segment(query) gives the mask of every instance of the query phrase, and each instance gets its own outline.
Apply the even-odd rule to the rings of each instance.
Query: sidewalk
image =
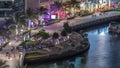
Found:
[[[120,12],[116,11],[112,11],[110,12],[106,12],[108,13],[103,15],[97,16],[94,18],[93,19],[92,15],[87,16],[83,17],[77,17],[71,20],[68,20],[70,22],[69,25],[72,26],[79,24],[85,23],[89,21],[93,21],[94,20],[108,17],[118,15],[120,15]],[[48,26],[45,26],[41,29],[46,29],[44,30],[50,33],[50,34],[54,32],[57,32],[63,29],[63,27],[64,21],[67,21],[65,20],[63,20],[58,23],[53,24]]]

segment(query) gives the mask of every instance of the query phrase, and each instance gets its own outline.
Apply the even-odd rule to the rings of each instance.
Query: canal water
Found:
[[[30,65],[29,68],[120,68],[120,50],[119,52],[120,48],[120,35],[113,34],[109,34],[108,31],[108,24],[100,26],[99,27],[89,28],[89,30],[86,30],[86,32],[88,35],[89,40],[90,44],[90,49],[88,50],[89,51],[81,55],[75,57],[71,57],[70,59],[58,61],[46,63],[42,63],[34,64]]]

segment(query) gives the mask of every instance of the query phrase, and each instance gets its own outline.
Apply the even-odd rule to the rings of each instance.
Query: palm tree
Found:
[[[13,17],[8,18],[10,19],[6,19],[6,22],[10,24],[11,24],[15,23],[13,19]]]
[[[74,14],[75,14],[75,9],[77,1],[75,0],[71,0],[72,6],[74,9]],[[74,16],[75,16],[75,15],[74,15]]]
[[[0,68],[9,68],[9,65],[6,65],[6,62],[8,61],[4,61],[0,60]]]
[[[33,14],[33,12],[31,8],[29,8],[26,13],[27,17],[30,18],[31,18],[31,17]]]
[[[20,19],[21,13],[20,12],[17,12],[14,14],[15,22],[16,23],[18,24]]]
[[[19,20],[20,24],[21,24],[25,26],[27,26],[26,19],[26,17],[24,15],[20,17]]]
[[[14,12],[14,21],[17,27],[16,28],[17,31],[19,32],[23,25],[26,26],[27,26],[26,22],[26,18],[25,15],[21,14],[20,12],[16,12],[15,14]],[[18,30],[18,28],[19,28],[19,29]]]
[[[57,42],[54,43],[59,44],[59,39],[58,41],[59,36],[60,35],[56,32],[54,32],[52,38],[54,39],[52,40],[57,40]]]

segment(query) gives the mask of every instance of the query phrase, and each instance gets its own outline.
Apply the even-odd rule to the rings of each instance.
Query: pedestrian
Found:
[[[8,56],[9,52],[6,52],[6,56]]]
[[[8,54],[8,58],[9,60],[11,56],[9,52]]]
[[[10,58],[10,53],[8,52],[6,52],[6,57],[7,55],[9,60]]]
[[[14,58],[15,56],[15,47],[13,46],[11,50],[12,54],[13,52]]]

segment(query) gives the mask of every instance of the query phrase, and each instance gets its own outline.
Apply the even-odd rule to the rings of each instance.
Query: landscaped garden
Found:
[[[34,57],[44,55],[43,53],[37,52],[29,52],[31,53],[27,53],[26,52],[25,57],[30,57],[33,56],[31,57],[36,56]]]

